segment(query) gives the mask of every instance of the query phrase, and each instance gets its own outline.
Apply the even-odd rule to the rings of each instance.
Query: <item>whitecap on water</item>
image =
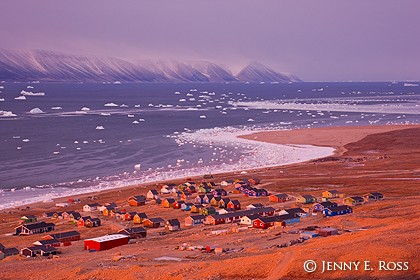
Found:
[[[19,96],[14,98],[16,100],[26,100],[26,97],[24,96]]]
[[[202,119],[206,119],[206,116],[204,115],[200,115],[201,120]]]
[[[96,130],[103,130],[106,129],[102,126],[98,126],[97,125]]]
[[[117,107],[119,106],[115,103],[108,103],[104,104],[104,107]]]
[[[52,110],[62,110],[62,107],[56,106],[58,107],[51,107]]]
[[[83,109],[82,107],[80,111],[85,111],[83,112],[90,111],[90,108],[86,107],[83,107]]]

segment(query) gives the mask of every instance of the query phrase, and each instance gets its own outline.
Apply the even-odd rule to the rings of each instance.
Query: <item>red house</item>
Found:
[[[182,202],[183,203],[185,202],[183,201],[177,201],[173,203],[173,208],[176,209],[181,209]]]
[[[241,205],[239,201],[240,200],[232,200],[228,202],[227,207],[228,209],[232,209],[239,210],[241,209]]]
[[[253,221],[253,227],[255,228],[259,228],[266,229],[270,227],[274,226],[274,225],[277,220],[275,216],[270,216],[272,217],[261,217]]]
[[[111,235],[108,235],[100,237],[89,239],[85,239],[84,242],[84,249],[86,250],[90,250],[101,251],[110,249],[116,247],[128,244],[129,240],[129,236],[121,234],[115,234]]]

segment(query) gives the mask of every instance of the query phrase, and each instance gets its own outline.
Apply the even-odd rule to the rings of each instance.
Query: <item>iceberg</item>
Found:
[[[0,117],[15,117],[18,116],[11,111],[1,111],[0,109]]]
[[[30,114],[40,114],[44,113],[41,109],[37,107],[38,108],[34,108],[29,111]]]
[[[106,129],[102,126],[98,126],[97,125],[96,130],[103,130]]]
[[[104,104],[104,107],[118,107],[118,105],[114,103],[108,103]]]
[[[22,90],[21,93],[22,95],[31,96],[45,96],[45,93],[43,92],[35,92]]]
[[[26,100],[26,97],[24,96],[19,96],[14,98],[16,100]]]
[[[136,120],[131,123],[135,124],[139,124],[139,121]]]

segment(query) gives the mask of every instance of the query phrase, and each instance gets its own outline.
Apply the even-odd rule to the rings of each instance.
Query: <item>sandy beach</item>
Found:
[[[226,179],[249,178],[256,177],[262,180],[262,186],[272,193],[284,192],[292,195],[309,194],[319,197],[322,191],[329,189],[338,189],[348,195],[361,195],[374,191],[382,192],[386,198],[382,201],[356,206],[353,214],[326,219],[318,216],[311,216],[286,229],[250,230],[219,236],[210,236],[209,229],[230,229],[237,226],[230,224],[206,227],[185,228],[183,222],[188,213],[149,204],[136,208],[127,206],[127,198],[132,195],[145,194],[148,189],[160,187],[161,182],[134,186],[77,196],[83,203],[71,205],[65,210],[81,211],[81,206],[89,202],[88,196],[98,196],[97,203],[115,202],[131,211],[147,212],[148,216],[180,219],[183,230],[163,236],[158,233],[165,229],[150,229],[146,239],[133,244],[95,253],[94,257],[83,250],[82,241],[63,249],[59,259],[46,259],[42,258],[24,259],[19,256],[9,257],[0,262],[2,269],[2,279],[30,278],[35,279],[52,279],[51,271],[60,271],[59,275],[54,275],[54,279],[257,279],[348,279],[412,279],[419,273],[417,248],[419,231],[417,207],[419,196],[420,126],[373,126],[369,127],[335,127],[267,132],[261,132],[241,137],[247,139],[290,145],[305,144],[334,147],[337,151],[335,156],[285,166],[256,169],[244,174],[238,172],[215,174],[214,182],[219,182]],[[410,263],[409,271],[379,271],[376,264],[374,271],[334,271],[323,274],[317,271],[309,274],[303,270],[302,265],[306,259],[334,261],[370,260],[374,265],[378,260],[395,261],[406,261]],[[19,217],[25,214],[34,214],[40,217],[45,211],[60,210],[53,205],[57,202],[65,202],[68,198],[60,198],[52,202],[31,204],[29,208],[7,209],[0,212],[2,223],[0,227],[1,244],[8,246],[24,247],[39,239],[39,235],[20,237],[8,235],[19,222]],[[343,230],[343,234],[333,237],[312,239],[304,243],[286,248],[276,248],[272,246],[294,237],[290,232],[310,225],[332,226]],[[173,248],[183,243],[198,245],[216,245],[239,250],[235,253],[216,255],[187,251],[178,251]],[[104,224],[98,228],[75,228],[82,233],[82,239],[113,232],[126,226],[107,217],[102,218]],[[259,203],[277,208],[293,207],[295,203],[269,203],[266,197],[253,198],[237,195],[242,204]],[[57,221],[57,231],[74,230],[74,226],[64,221]],[[183,261],[158,261],[154,259],[163,256],[179,258]],[[111,260],[117,254],[132,257],[116,262]],[[180,184],[184,179],[170,181]],[[203,180],[197,177],[190,179],[197,181]],[[48,268],[39,271],[40,266]]]

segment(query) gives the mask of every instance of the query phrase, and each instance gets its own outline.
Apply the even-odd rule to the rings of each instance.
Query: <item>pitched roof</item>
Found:
[[[141,213],[137,213],[134,215],[137,215],[141,218],[147,218],[147,214],[142,212]]]
[[[272,195],[278,198],[287,198],[288,196],[288,195],[284,193],[279,193],[281,194],[274,194]]]
[[[205,219],[207,217],[204,215],[193,215],[188,217],[193,218],[191,219],[195,220]]]
[[[274,208],[270,207],[266,207],[262,208],[257,208],[246,210],[238,211],[222,214],[217,214],[211,215],[213,218],[218,219],[223,219],[235,217],[240,217],[250,215],[263,213],[270,212],[274,212]]]
[[[112,240],[122,239],[127,238],[127,236],[122,234],[111,234],[113,235],[109,235],[93,238],[89,239],[85,239],[85,241],[89,240],[90,241],[100,242],[104,242]]]
[[[158,195],[158,191],[154,189],[148,191],[150,192],[154,195]]]
[[[339,194],[343,192],[336,190],[329,190],[328,192],[332,193],[333,194]]]
[[[262,208],[265,206],[263,204],[259,203],[254,203],[247,206],[252,206],[256,208]]]
[[[259,214],[247,214],[249,215],[245,215],[242,217],[247,217],[251,220],[253,220],[257,219],[261,217]]]
[[[269,223],[276,222],[277,220],[276,216],[271,216],[269,217],[259,217],[258,220],[260,220],[265,223]]]
[[[53,227],[56,225],[53,223],[47,223],[43,221],[41,222],[33,223],[29,224],[25,224],[21,226],[28,228],[26,229],[30,230],[33,230],[41,228],[49,227]]]
[[[378,192],[371,192],[370,194],[374,196],[383,196],[383,194]]]
[[[330,207],[324,210],[330,210],[332,212],[346,211],[350,209],[352,209],[352,208],[346,205],[339,205],[341,206]]]
[[[146,199],[147,198],[143,195],[136,195],[138,196],[133,196],[128,199],[133,199],[139,201],[145,201]]]
[[[291,208],[289,209],[285,209],[286,212],[290,214],[306,213],[303,209],[299,208]]]
[[[284,214],[286,215],[282,215],[276,216],[277,220],[278,221],[282,221],[296,218],[297,217],[293,214]]]
[[[119,231],[117,232],[120,233],[125,232],[129,234],[141,233],[146,232],[146,229],[142,227],[134,227],[132,228],[126,228]]]
[[[228,203],[231,203],[236,206],[239,205],[240,205],[240,204],[239,200],[232,200]]]
[[[9,255],[18,254],[19,252],[20,251],[16,248],[12,247],[10,248],[4,248],[0,249],[0,251],[2,251],[5,255]]]
[[[155,218],[149,218],[147,219],[153,223],[161,223],[165,221],[165,220],[159,217]]]
[[[51,236],[53,239],[57,239],[59,240],[65,238],[77,236],[80,236],[80,232],[76,231],[66,231],[68,232],[57,233],[51,234],[47,236]]]
[[[170,219],[166,221],[168,222],[167,223],[172,226],[180,226],[180,223],[178,219]]]
[[[60,241],[56,239],[49,239],[45,240],[39,240],[33,243],[34,245],[39,245],[39,244],[35,244],[36,243],[40,243],[41,246],[42,245],[49,245],[53,244],[60,243]]]
[[[330,207],[336,205],[336,203],[329,201],[324,201],[326,202],[317,203],[323,206],[324,207]]]

